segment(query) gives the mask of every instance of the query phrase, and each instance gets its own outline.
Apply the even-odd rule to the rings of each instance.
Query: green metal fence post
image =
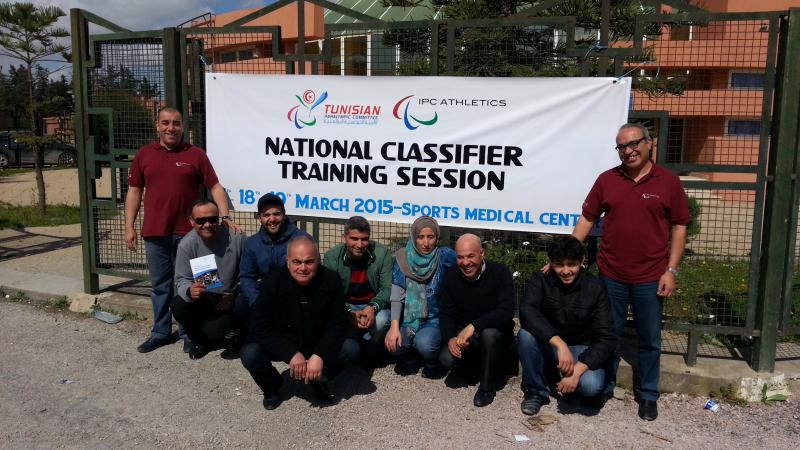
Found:
[[[180,33],[176,28],[172,27],[163,29],[163,55],[165,94],[165,106],[169,107],[173,107],[180,110],[185,121],[188,116],[187,106],[181,102],[182,97],[182,74],[180,64]]]
[[[771,146],[767,170],[767,190],[761,261],[756,322],[756,328],[760,330],[760,336],[756,339],[751,366],[758,371],[774,371],[777,337],[782,296],[792,294],[785,292],[786,262],[790,261],[788,253],[793,252],[786,244],[794,230],[790,229],[790,216],[798,212],[793,210],[793,193],[796,174],[797,132],[798,116],[800,112],[800,8],[792,8],[781,26],[781,41],[779,47],[779,68],[776,86],[775,118],[771,132]]]
[[[91,159],[87,153],[88,117],[85,112],[88,105],[84,104],[86,99],[85,78],[85,63],[88,58],[88,24],[80,9],[71,9],[70,13],[73,59],[73,92],[75,100],[74,131],[77,150],[81,226],[82,232],[82,256],[83,288],[85,293],[94,294],[99,293],[99,275],[92,270],[96,263],[94,250],[96,245],[92,209],[92,200],[95,195],[94,184],[90,175],[90,168]]]

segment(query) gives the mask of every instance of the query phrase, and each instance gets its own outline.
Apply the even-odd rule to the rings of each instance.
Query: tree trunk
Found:
[[[37,209],[40,215],[46,215],[46,192],[43,174],[44,162],[44,154],[42,145],[33,145],[34,157],[34,165],[36,182],[38,193],[38,200]],[[28,88],[29,92],[29,118],[31,131],[34,135],[38,135],[35,116],[33,90],[32,63],[27,63],[28,80],[29,84]]]

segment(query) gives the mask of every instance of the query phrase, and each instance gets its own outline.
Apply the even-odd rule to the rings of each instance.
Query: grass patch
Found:
[[[61,297],[49,298],[46,303],[50,307],[59,310],[66,310],[70,305],[70,303],[66,296],[59,296]]]
[[[33,171],[33,169],[31,168],[4,168],[0,169],[0,177],[5,177],[12,176]]]
[[[36,206],[15,206],[0,201],[0,229],[9,228],[22,228],[40,226],[53,226],[69,224],[80,223],[80,208],[66,205],[50,205],[47,209],[47,213],[43,216],[38,213]]]
[[[732,385],[725,386],[721,386],[718,393],[712,392],[708,395],[712,398],[719,402],[723,402],[727,404],[738,406],[748,406],[748,401],[740,397]]]

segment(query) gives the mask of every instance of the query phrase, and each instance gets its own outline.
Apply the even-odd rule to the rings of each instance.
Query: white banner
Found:
[[[223,185],[227,189],[236,210],[255,211],[258,197],[272,191],[284,198],[288,215],[346,218],[358,214],[374,220],[410,222],[423,213],[437,218],[441,225],[558,233],[569,233],[580,215],[582,202],[599,173],[619,163],[614,147],[617,129],[627,120],[631,80],[610,78],[495,78],[288,76],[224,74],[206,74],[206,115],[208,155]]]

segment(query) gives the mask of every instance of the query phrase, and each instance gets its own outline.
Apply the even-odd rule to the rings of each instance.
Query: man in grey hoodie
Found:
[[[190,221],[193,228],[181,241],[177,250],[175,272],[175,289],[176,295],[172,301],[173,316],[183,327],[191,342],[188,353],[191,359],[199,359],[206,355],[212,345],[223,340],[236,326],[234,310],[247,308],[245,299],[240,295],[239,280],[239,265],[245,242],[244,235],[232,232],[226,227],[220,225],[219,210],[215,202],[205,199],[196,202],[193,206]],[[215,268],[208,267],[203,275],[192,270],[192,260],[213,254]]]

